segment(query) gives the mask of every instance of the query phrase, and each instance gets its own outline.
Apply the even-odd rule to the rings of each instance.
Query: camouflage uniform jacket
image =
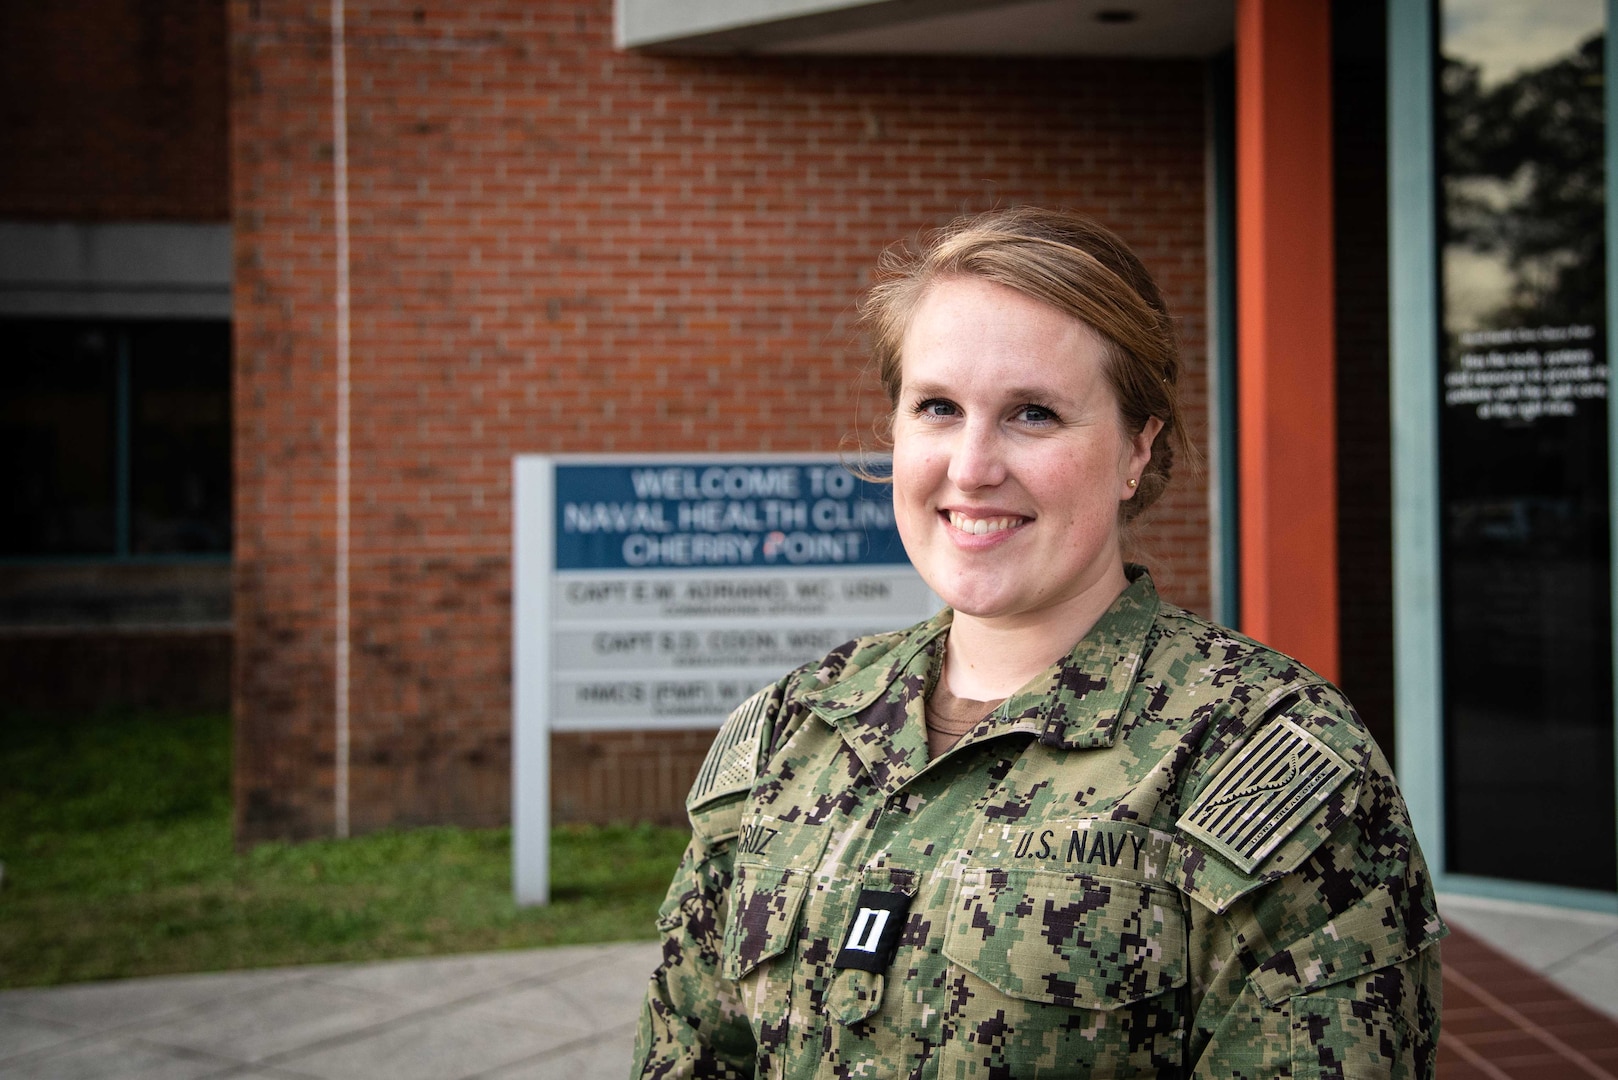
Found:
[[[754,696],[727,721],[687,802],[694,835],[658,918],[665,942],[638,1028],[636,1077],[1183,1077],[1432,1077],[1440,1008],[1439,919],[1425,866],[1387,762],[1339,691],[1295,661],[1159,600],[1145,572],[1131,568],[1132,584],[1068,656],[1013,695],[947,752],[929,761],[923,709],[950,612],[906,631],[857,639]]]

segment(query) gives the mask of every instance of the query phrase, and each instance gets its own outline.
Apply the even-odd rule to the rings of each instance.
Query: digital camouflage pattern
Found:
[[[903,1077],[975,1080],[1034,1077],[1432,1077],[1441,1009],[1437,940],[1444,934],[1425,867],[1388,764],[1338,690],[1292,660],[1159,600],[1147,575],[1131,567],[1132,584],[1070,655],[1006,701],[947,753],[929,762],[922,709],[950,613],[905,632],[859,639],[783,679],[737,710],[688,803],[694,834],[658,919],[665,941],[639,1026],[635,1077]],[[884,971],[836,966],[836,957],[872,949],[885,915],[857,911],[861,894],[889,896],[902,926]]]

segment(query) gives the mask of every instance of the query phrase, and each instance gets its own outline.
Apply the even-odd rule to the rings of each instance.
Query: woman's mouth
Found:
[[[967,534],[981,536],[991,533],[1005,531],[1017,528],[1026,523],[1028,519],[1018,516],[985,517],[979,518],[971,517],[956,511],[946,511],[949,523],[954,528]]]

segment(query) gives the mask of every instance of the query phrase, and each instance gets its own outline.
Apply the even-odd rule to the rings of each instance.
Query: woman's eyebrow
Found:
[[[1037,401],[1049,401],[1056,402],[1065,400],[1065,395],[1055,391],[1051,387],[1011,387],[1004,391],[1007,397],[1020,400]]]
[[[1068,400],[1068,396],[1046,386],[1030,386],[1028,387],[1011,387],[998,391],[999,396],[1005,399],[1023,401],[1051,401],[1056,402]],[[903,384],[902,391],[908,396],[937,397],[950,397],[959,394],[959,388],[952,388],[936,382],[916,382]]]

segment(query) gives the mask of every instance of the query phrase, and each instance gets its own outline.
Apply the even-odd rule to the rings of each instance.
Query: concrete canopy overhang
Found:
[[[1232,45],[1235,0],[850,0],[617,0],[615,28],[619,48],[676,55],[744,54],[748,53],[870,55],[883,54],[1176,57],[1205,57]]]

